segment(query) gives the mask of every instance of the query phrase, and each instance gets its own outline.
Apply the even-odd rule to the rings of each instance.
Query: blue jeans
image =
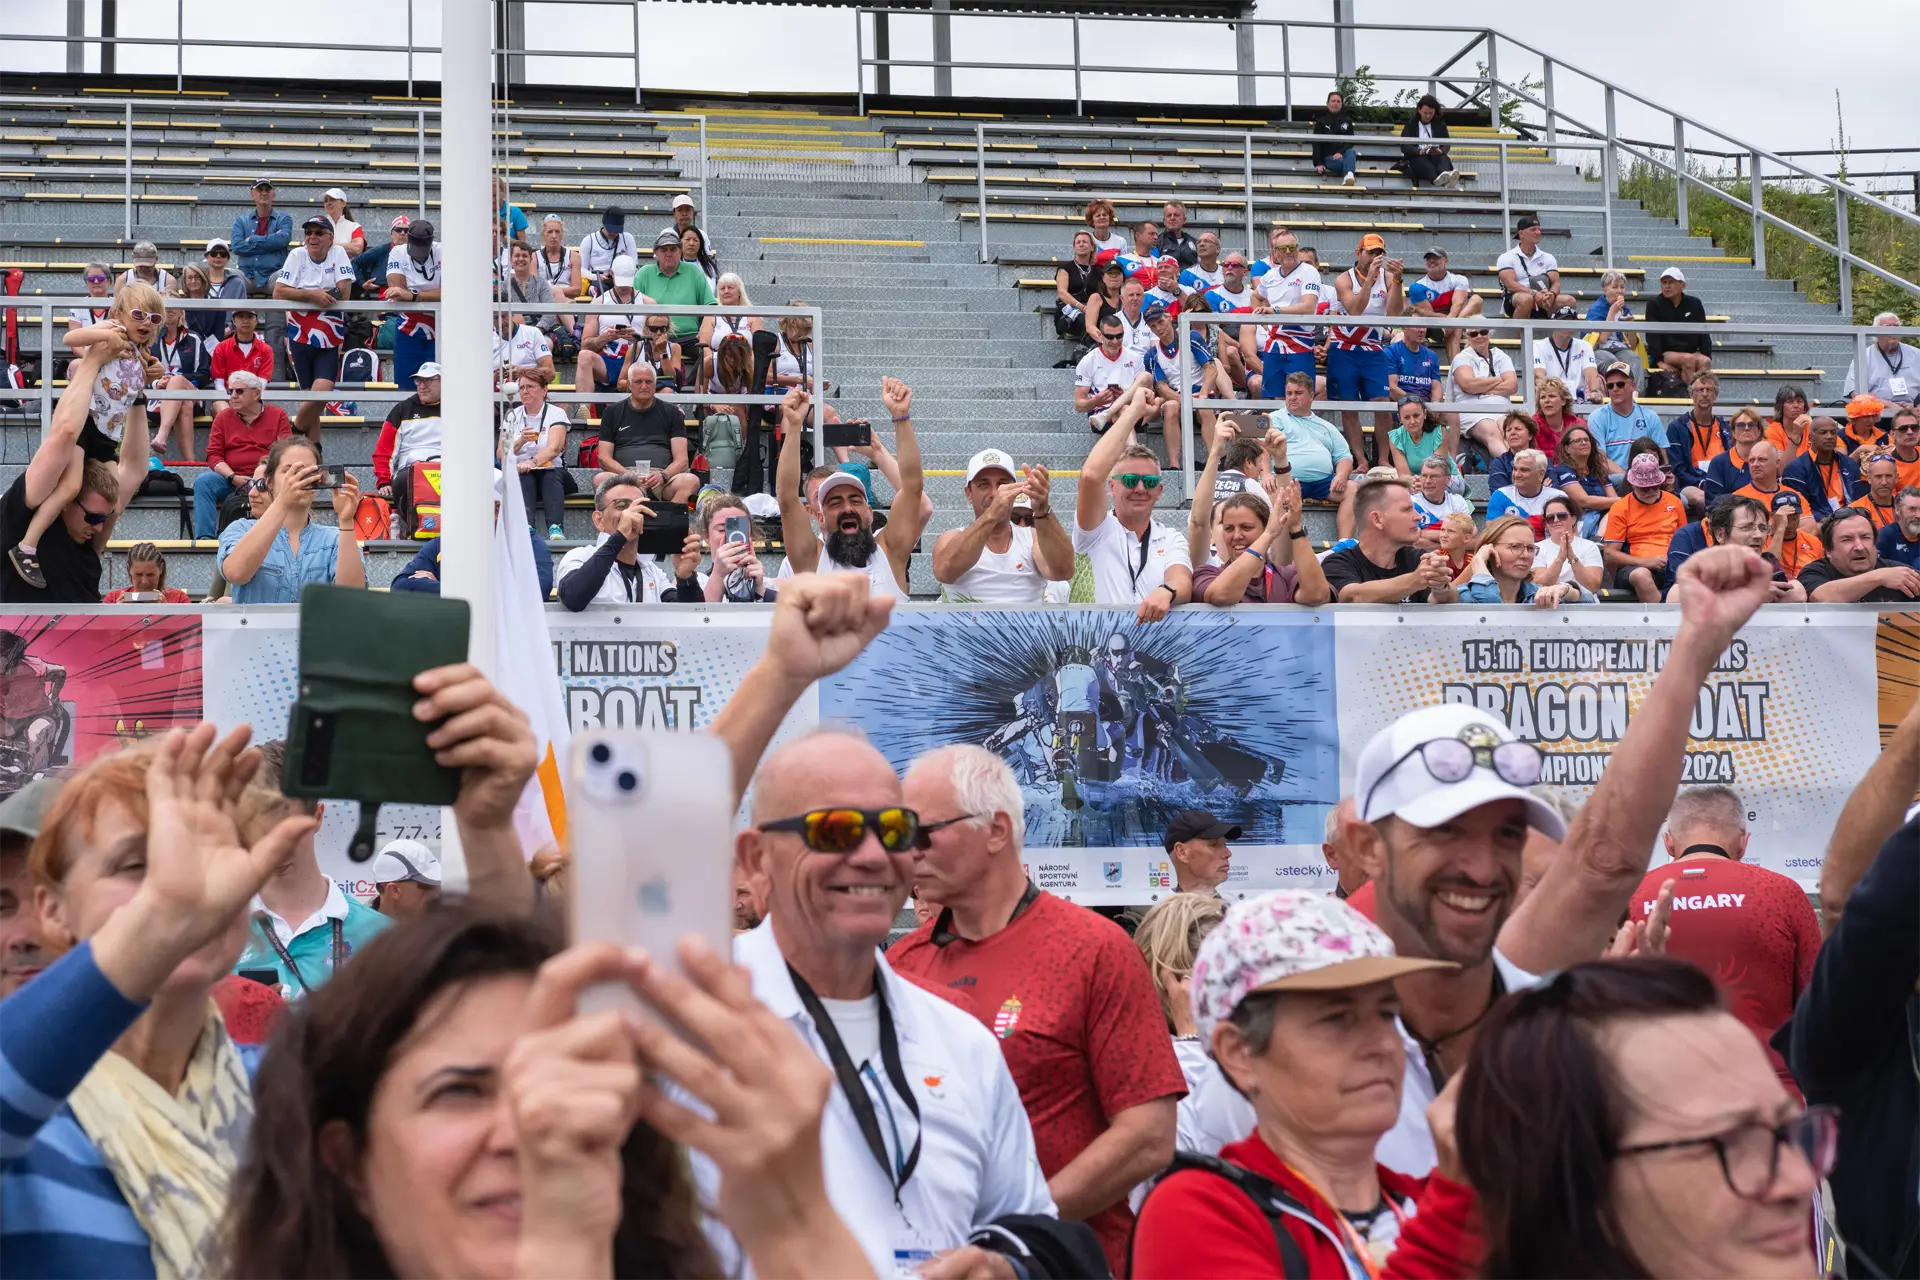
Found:
[[[236,489],[229,479],[209,468],[193,480],[194,535],[195,539],[212,539],[218,535],[218,509],[221,501]]]
[[[397,330],[394,337],[394,381],[402,391],[411,392],[414,388],[414,373],[421,365],[435,359],[435,343],[433,339]]]
[[[1357,169],[1357,152],[1350,147],[1343,152],[1326,157],[1321,163],[1330,175],[1347,175],[1355,173]]]

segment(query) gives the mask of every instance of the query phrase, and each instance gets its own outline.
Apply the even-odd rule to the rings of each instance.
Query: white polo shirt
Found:
[[[936,1252],[963,1246],[972,1231],[1004,1215],[1056,1213],[1035,1151],[1029,1121],[997,1040],[982,1023],[956,1006],[898,977],[876,950],[876,972],[897,1034],[901,1066],[919,1109],[920,1156],[895,1205],[894,1181],[869,1148],[841,1086],[836,1081],[821,1125],[822,1159],[829,1199],[880,1277],[900,1276]],[[828,1053],[796,990],[769,920],[734,941],[734,960],[749,971],[755,996],[790,1025],[824,1063]],[[893,1168],[903,1164],[914,1143],[914,1115],[897,1093],[876,1051],[858,1064]],[[727,1275],[748,1272],[737,1245],[715,1219],[707,1227]],[[696,1181],[707,1204],[717,1201],[718,1174],[705,1156],[690,1153]],[[859,1029],[836,1027],[851,1059],[861,1056]]]
[[[1110,509],[1094,530],[1081,529],[1076,522],[1072,532],[1074,551],[1088,556],[1093,577],[1095,602],[1104,605],[1136,605],[1162,585],[1167,568],[1174,565],[1189,567],[1188,544],[1184,533],[1150,521],[1144,541],[1125,528]]]
[[[631,586],[617,563],[610,567],[591,603],[626,603],[659,602],[667,589],[676,586],[672,569],[657,556],[639,555],[636,560],[638,572]],[[581,568],[610,535],[599,533],[593,543],[570,549],[555,568],[553,579],[556,590],[565,579]]]
[[[390,249],[386,271],[387,276],[402,275],[406,289],[415,293],[428,289],[442,288],[442,245],[436,241],[431,246],[428,258],[423,262],[416,262],[410,254],[408,245],[404,243]]]
[[[1558,271],[1557,259],[1550,253],[1538,247],[1531,255],[1525,254],[1517,245],[1501,255],[1496,264],[1496,276],[1504,270],[1513,269],[1520,287],[1519,291],[1542,290],[1547,287],[1551,273]]]
[[[1575,564],[1585,567],[1602,567],[1604,562],[1602,550],[1598,544],[1586,538],[1574,537],[1570,542],[1568,559],[1562,566],[1556,582],[1580,586],[1572,571]],[[1558,557],[1559,551],[1558,544],[1551,539],[1537,541],[1535,567],[1551,566]]]
[[[1575,337],[1564,351],[1554,344],[1551,337],[1541,337],[1534,342],[1534,365],[1546,376],[1558,379],[1567,386],[1576,401],[1585,401],[1589,398],[1585,371],[1598,368],[1591,344],[1584,339]]]
[[[1075,384],[1096,395],[1110,387],[1118,387],[1124,391],[1144,369],[1144,359],[1141,353],[1123,344],[1119,359],[1109,359],[1097,345],[1083,356],[1076,367]]]
[[[501,370],[524,367],[537,367],[541,356],[552,356],[552,345],[548,338],[532,325],[520,324],[510,339],[502,338],[496,330],[493,339],[493,358],[496,368]]]

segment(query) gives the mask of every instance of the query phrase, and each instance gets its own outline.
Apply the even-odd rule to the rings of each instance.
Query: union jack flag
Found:
[[[397,332],[432,341],[436,336],[434,318],[430,313],[416,312],[402,312],[397,325]]]
[[[325,348],[338,347],[344,343],[345,318],[338,313],[289,311],[288,316],[289,331],[288,338],[289,343]]]

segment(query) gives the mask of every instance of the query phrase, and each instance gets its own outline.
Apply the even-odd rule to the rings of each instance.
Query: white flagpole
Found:
[[[468,600],[472,612],[469,658],[491,677],[495,674],[497,592],[492,569],[492,303],[490,147],[491,41],[494,23],[450,7],[442,29],[441,174],[440,232],[445,280],[436,331],[445,421],[442,467],[442,594]],[[443,884],[456,893],[464,890],[468,878],[451,809],[442,813]],[[484,12],[491,7],[483,1],[474,7]]]

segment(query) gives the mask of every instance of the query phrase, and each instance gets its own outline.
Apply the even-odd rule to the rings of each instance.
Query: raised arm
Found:
[[[1215,498],[1214,485],[1226,445],[1231,440],[1237,438],[1238,430],[1234,424],[1223,421],[1217,424],[1205,464],[1197,480],[1191,507],[1187,536],[1191,568],[1197,568],[1206,563],[1210,550],[1210,527]]]
[[[812,572],[818,567],[820,546],[802,497],[800,462],[801,434],[807,427],[810,398],[804,386],[795,386],[782,398],[781,411],[783,433],[776,471],[776,495],[780,506],[783,542],[788,561],[794,573]]]
[[[1134,426],[1143,413],[1143,397],[1151,388],[1151,376],[1142,372],[1118,403],[1107,430],[1094,444],[1081,468],[1076,491],[1076,523],[1081,530],[1090,531],[1100,525],[1107,513],[1106,483],[1121,454],[1132,441]]]
[[[1074,571],[1074,554],[1071,537],[1052,509],[1050,472],[1045,466],[1033,464],[1025,467],[1026,475],[1024,481],[1034,518],[1034,535],[1035,559],[1043,577],[1050,581],[1070,581]]]
[[[1823,933],[1831,934],[1844,913],[1846,901],[1886,840],[1899,828],[1916,791],[1920,791],[1920,698],[1916,698],[1879,756],[1849,796],[1838,817],[1823,860],[1819,880],[1820,913]]]
[[[876,539],[886,546],[893,564],[904,565],[925,528],[931,513],[925,501],[925,481],[920,449],[911,419],[911,389],[899,379],[885,377],[882,381],[882,397],[895,429],[899,473],[894,481],[896,493],[887,524]]]
[[[1500,950],[1519,967],[1539,974],[1600,956],[1605,949],[1649,863],[1660,828],[1680,781],[1690,721],[1701,689],[1718,658],[1770,592],[1771,571],[1765,559],[1743,548],[1724,546],[1705,549],[1685,562],[1671,597],[1681,605],[1682,617],[1662,671],[1634,714],[1601,779],[1569,829],[1562,853],[1500,932]]]

